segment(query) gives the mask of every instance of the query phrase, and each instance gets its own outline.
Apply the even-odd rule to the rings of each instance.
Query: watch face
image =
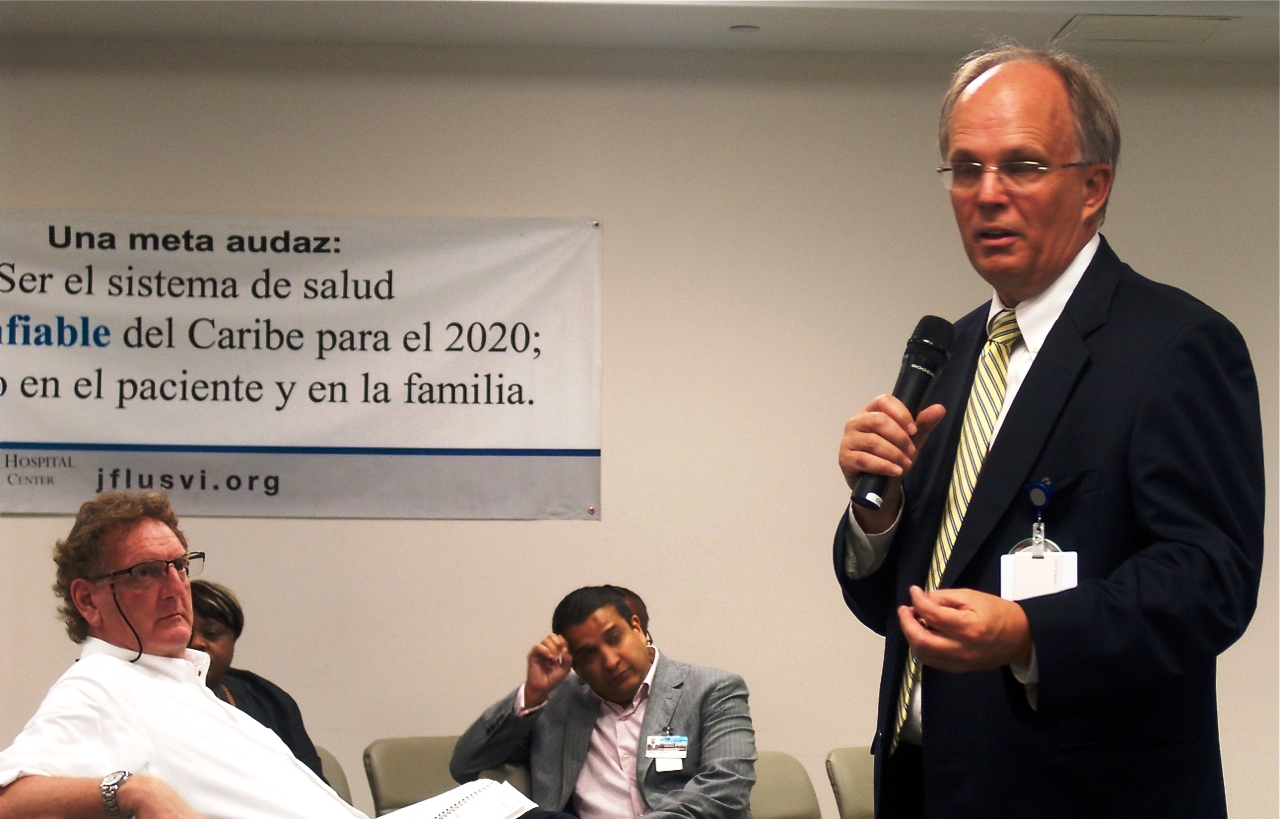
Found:
[[[105,810],[109,819],[125,819],[119,809],[116,797],[116,793],[120,785],[132,775],[127,771],[117,771],[105,776],[100,785],[100,789]]]

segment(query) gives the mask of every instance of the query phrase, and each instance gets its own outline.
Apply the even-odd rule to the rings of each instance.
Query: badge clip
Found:
[[[1075,588],[1078,580],[1077,552],[1063,552],[1059,546],[1045,536],[1044,513],[1053,496],[1053,490],[1048,477],[1028,484],[1026,495],[1036,514],[1032,526],[1032,536],[1017,543],[1008,554],[1001,557],[1001,596],[1007,600],[1018,601]]]
[[[1044,512],[1054,496],[1051,480],[1047,477],[1030,483],[1027,488],[1027,498],[1035,512],[1035,519],[1032,525],[1032,536],[1014,545],[1008,554],[1014,554],[1026,550],[1030,550],[1030,556],[1035,559],[1043,559],[1046,551],[1062,552],[1058,545],[1045,537]]]

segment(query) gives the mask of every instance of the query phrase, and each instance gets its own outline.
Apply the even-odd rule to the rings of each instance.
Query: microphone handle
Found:
[[[889,478],[885,475],[869,473],[862,473],[855,486],[851,499],[855,503],[865,508],[873,510],[879,510],[884,502],[883,494],[887,486]]]
[[[930,370],[915,364],[911,355],[904,359],[898,379],[892,394],[901,400],[913,417],[918,413],[926,393],[937,371],[937,367]],[[865,508],[877,510],[882,507],[889,476],[863,472],[857,481],[851,498],[853,502]]]

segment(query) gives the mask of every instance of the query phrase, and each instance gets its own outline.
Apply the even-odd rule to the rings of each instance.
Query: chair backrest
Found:
[[[449,772],[449,764],[458,736],[420,736],[420,737],[386,738],[376,740],[364,750],[364,764],[377,816],[437,795],[457,786]]]
[[[805,769],[797,759],[787,753],[761,751],[755,764],[756,782],[750,794],[750,805],[753,819],[821,819],[820,807],[811,781]]]
[[[836,748],[826,758],[826,770],[833,790],[839,813],[839,819],[874,819],[874,758],[868,746]]]
[[[530,770],[528,764],[518,763],[506,763],[500,766],[486,770],[480,773],[478,778],[507,782],[527,797],[532,798]]]
[[[348,781],[342,768],[335,756],[323,747],[316,744],[315,748],[320,758],[323,773],[333,790],[349,804],[353,804]]]

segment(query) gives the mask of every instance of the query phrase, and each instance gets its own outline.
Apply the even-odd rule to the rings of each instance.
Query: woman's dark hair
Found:
[[[191,593],[194,612],[203,618],[219,622],[229,629],[237,640],[241,636],[244,624],[244,617],[242,609],[234,593],[224,586],[207,580],[192,580],[191,585]]]
[[[649,618],[646,605],[638,594],[624,587],[614,585],[610,586],[622,596],[630,609],[633,615],[639,617],[641,628],[648,635]]]

